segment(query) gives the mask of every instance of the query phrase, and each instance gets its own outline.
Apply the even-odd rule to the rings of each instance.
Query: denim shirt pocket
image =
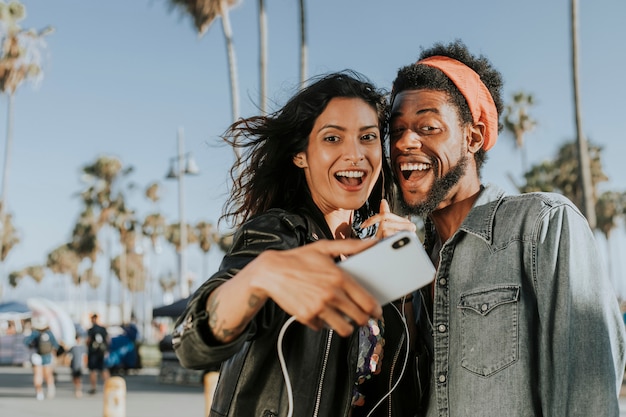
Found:
[[[518,342],[518,304],[520,289],[519,285],[505,285],[473,292],[462,294],[457,307],[460,315],[461,351],[461,366],[471,372],[487,378],[517,361],[519,351]]]

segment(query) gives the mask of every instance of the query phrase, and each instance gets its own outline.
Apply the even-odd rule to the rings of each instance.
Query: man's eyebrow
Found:
[[[429,107],[427,108],[420,109],[414,113],[417,115],[428,113],[431,113],[440,114],[439,110],[437,108]],[[404,114],[404,113],[400,111],[396,111],[391,113],[390,118],[391,119],[395,117],[398,117]]]

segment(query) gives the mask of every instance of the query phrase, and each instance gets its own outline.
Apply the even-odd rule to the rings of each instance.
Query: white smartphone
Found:
[[[435,276],[435,268],[418,238],[413,232],[404,231],[395,234],[380,241],[373,246],[338,263],[340,267],[349,273],[383,305],[400,298],[432,282]]]

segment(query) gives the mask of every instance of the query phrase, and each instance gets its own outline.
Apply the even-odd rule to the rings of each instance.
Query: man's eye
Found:
[[[390,139],[395,140],[399,139],[404,133],[407,130],[404,128],[392,128],[389,133],[390,137]]]

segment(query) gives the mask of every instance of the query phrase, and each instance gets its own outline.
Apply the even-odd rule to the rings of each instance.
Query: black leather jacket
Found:
[[[205,308],[208,296],[212,290],[234,275],[261,252],[268,249],[283,250],[298,247],[323,238],[331,239],[332,235],[319,211],[303,209],[299,215],[274,209],[247,222],[235,235],[232,248],[224,258],[218,271],[196,291],[183,314],[177,321],[173,341],[175,351],[183,367],[198,369],[210,369],[221,363],[220,376],[209,416],[286,416],[288,411],[287,390],[277,354],[278,333],[290,316],[269,299],[239,338],[227,344],[219,344],[212,339],[208,326],[208,315]],[[284,334],[283,351],[293,391],[295,417],[308,416],[365,416],[396,382],[402,370],[406,355],[406,336],[400,316],[392,305],[383,307],[385,321],[383,370],[359,387],[366,395],[366,406],[352,408],[350,404],[355,377],[358,346],[358,332],[347,338],[340,337],[331,330],[314,331],[297,322],[292,323]],[[400,383],[391,396],[386,398],[371,416],[389,416],[408,417],[418,415],[421,394],[426,388],[419,386],[416,369],[417,359],[411,351]],[[422,381],[427,381],[428,377],[422,376]]]

